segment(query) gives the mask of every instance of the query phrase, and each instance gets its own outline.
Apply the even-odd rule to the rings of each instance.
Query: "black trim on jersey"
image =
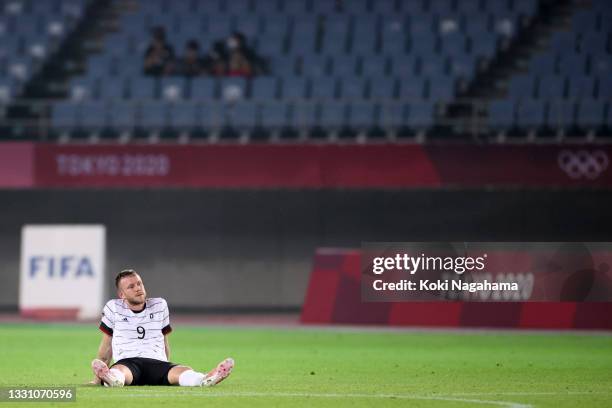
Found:
[[[169,324],[163,328],[162,329],[162,334],[165,335],[171,332],[172,330],[171,326]]]
[[[100,322],[99,329],[106,334],[110,336],[113,336],[113,329],[108,327],[104,322]]]

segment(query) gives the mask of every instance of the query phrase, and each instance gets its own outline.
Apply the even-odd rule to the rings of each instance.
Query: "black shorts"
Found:
[[[114,363],[113,366],[119,364],[125,366],[131,371],[133,378],[131,385],[170,385],[168,378],[168,372],[178,364],[147,358],[136,357],[134,358],[130,358],[122,359]]]

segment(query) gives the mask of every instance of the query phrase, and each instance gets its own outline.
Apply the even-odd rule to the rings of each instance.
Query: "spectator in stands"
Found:
[[[223,41],[216,41],[213,45],[213,47],[204,58],[203,61],[206,73],[212,76],[222,76],[226,75],[227,71],[227,67],[228,57]]]
[[[226,40],[226,44],[229,51],[227,76],[236,76],[249,77],[253,75],[253,66],[249,56],[251,52],[246,45],[242,34],[238,33],[234,33]]]
[[[175,56],[173,48],[166,42],[166,37],[165,28],[158,26],[152,29],[152,37],[151,42],[145,53],[144,62],[144,71],[145,75],[159,76],[171,74],[174,68],[174,62]]]
[[[247,43],[246,36],[242,33],[236,30],[227,40],[227,46],[230,51],[230,53],[236,50],[239,50],[241,55],[247,60],[251,68],[251,74],[254,75],[265,74],[265,65],[264,61]]]
[[[200,47],[198,41],[194,39],[192,39],[187,42],[185,49],[185,53],[181,59],[178,62],[177,72],[181,75],[188,77],[198,76],[206,73],[205,67],[205,63],[200,56]]]

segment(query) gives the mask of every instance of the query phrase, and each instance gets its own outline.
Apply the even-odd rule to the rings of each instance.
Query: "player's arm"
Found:
[[[168,334],[165,334],[164,337],[164,342],[166,357],[169,362],[170,359],[170,348],[168,338]]]
[[[112,336],[111,336],[103,332],[103,336],[98,349],[97,358],[103,361],[109,366],[112,356]],[[98,385],[101,384],[101,380],[96,376],[94,376],[94,379],[89,383]]]
[[[102,338],[98,351],[97,358],[103,361],[109,366],[111,361],[112,355],[112,337],[104,332]]]

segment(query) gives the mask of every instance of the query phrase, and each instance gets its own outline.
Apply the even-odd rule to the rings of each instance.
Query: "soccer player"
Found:
[[[167,302],[162,298],[147,298],[145,288],[141,278],[134,270],[124,270],[117,275],[115,282],[119,298],[108,301],[104,307],[99,328],[103,334],[97,357],[91,364],[95,376],[92,383],[114,387],[128,385],[167,385],[194,386],[214,386],[229,376],[234,366],[234,359],[228,358],[219,363],[216,368],[207,373],[196,372],[190,367],[169,362],[170,352],[167,335],[171,332]],[[108,368],[112,357],[116,363]]]

